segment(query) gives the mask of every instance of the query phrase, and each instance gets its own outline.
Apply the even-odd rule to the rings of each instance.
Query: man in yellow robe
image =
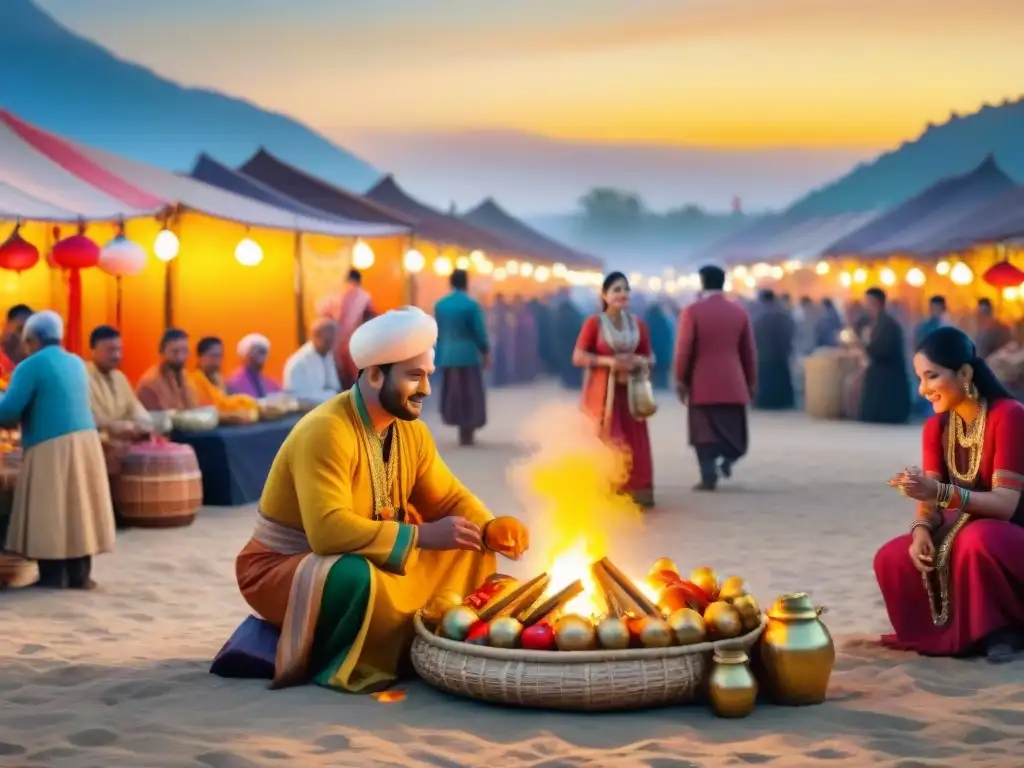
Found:
[[[393,682],[412,642],[412,616],[441,588],[467,594],[495,571],[495,553],[518,559],[528,546],[528,530],[514,518],[496,517],[455,478],[438,453],[427,427],[419,419],[423,399],[429,394],[437,327],[434,319],[413,307],[382,314],[359,327],[351,339],[350,352],[360,371],[355,386],[308,413],[286,438],[272,466],[263,492],[254,535],[236,559],[236,573],[242,596],[261,618],[280,630],[273,673],[275,687],[310,681],[350,693],[377,690]],[[245,642],[243,626],[218,658],[230,653],[233,641]]]
[[[243,394],[229,395],[223,381],[222,371],[224,352],[223,343],[221,338],[210,336],[200,339],[196,346],[197,363],[196,368],[187,373],[187,378],[197,397],[197,406],[212,406],[218,409],[222,414],[230,412],[257,409],[256,399]]]
[[[119,330],[109,325],[102,325],[95,328],[90,335],[91,361],[86,365],[89,376],[89,390],[90,405],[99,430],[119,434],[139,435],[152,429],[152,420],[149,413],[136,396],[127,378],[119,368],[123,354],[122,336]]]

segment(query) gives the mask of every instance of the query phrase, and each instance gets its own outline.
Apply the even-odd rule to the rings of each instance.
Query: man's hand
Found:
[[[420,524],[418,535],[418,547],[424,550],[447,551],[457,550],[482,551],[481,531],[479,526],[464,518],[456,516],[448,516],[433,522]]]
[[[485,539],[484,544],[493,551],[511,559],[518,559],[529,547],[529,532],[525,525],[513,517],[498,517],[485,526]]]

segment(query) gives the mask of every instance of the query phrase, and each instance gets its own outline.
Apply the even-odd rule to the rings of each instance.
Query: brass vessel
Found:
[[[776,703],[793,706],[819,704],[825,700],[835,657],[834,642],[827,628],[819,617],[825,609],[815,607],[807,593],[793,593],[780,596],[767,612],[768,621],[760,643],[767,692]]]
[[[741,650],[718,649],[713,656],[714,666],[709,679],[708,694],[712,708],[717,716],[725,718],[744,718],[753,711],[758,693],[758,685],[748,665],[748,656]]]

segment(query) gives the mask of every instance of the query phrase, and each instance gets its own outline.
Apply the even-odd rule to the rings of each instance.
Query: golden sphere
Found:
[[[658,600],[658,606],[666,615],[670,615],[678,610],[689,607],[688,598],[689,594],[685,588],[677,585],[672,585],[663,590]]]
[[[421,613],[422,618],[424,622],[428,627],[433,628],[437,626],[446,612],[452,608],[462,603],[462,597],[453,590],[446,589],[440,591],[430,598],[424,606]]]
[[[556,644],[560,651],[575,651],[590,650],[595,644],[595,628],[590,620],[577,614],[568,614],[558,619],[554,627]]]
[[[761,610],[757,601],[753,595],[745,594],[732,600],[731,604],[740,616],[742,624],[744,630],[749,632],[757,628],[761,623]]]
[[[704,642],[707,634],[707,629],[704,619],[699,612],[689,608],[684,608],[674,612],[668,619],[668,624],[675,636],[676,642],[680,645],[690,645]]]
[[[663,648],[672,645],[675,638],[673,632],[668,623],[664,620],[656,617],[649,616],[643,619],[640,629],[640,640],[643,646],[649,648]]]
[[[719,600],[732,601],[737,598],[748,594],[747,588],[745,582],[741,577],[734,576],[726,579],[722,582],[719,592]]]
[[[696,569],[690,574],[689,581],[705,592],[711,601],[717,600],[719,591],[719,581],[716,572],[710,567],[703,566]]]
[[[523,628],[521,623],[515,618],[508,616],[501,616],[492,620],[488,626],[488,643],[491,647],[508,649],[515,648],[519,641]]]
[[[442,637],[460,642],[464,641],[473,627],[480,620],[477,614],[471,607],[459,605],[451,608],[443,615],[440,625],[439,633]]]
[[[665,571],[679,575],[679,571],[678,567],[674,561],[668,558],[658,558],[651,567],[651,573],[658,573]]]
[[[602,648],[613,650],[619,650],[628,648],[630,641],[630,634],[627,622],[624,618],[609,616],[599,622],[596,629],[598,639]]]
[[[709,605],[704,613],[704,620],[710,634],[717,638],[732,638],[741,634],[743,627],[740,615],[734,607],[725,601],[717,601]]]

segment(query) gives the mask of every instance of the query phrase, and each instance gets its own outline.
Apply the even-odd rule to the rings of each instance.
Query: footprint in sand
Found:
[[[257,764],[245,758],[230,752],[208,752],[196,756],[196,761],[211,768],[258,768]]]
[[[26,748],[20,745],[3,742],[0,742],[0,756],[9,756],[22,755],[26,753]]]
[[[332,753],[347,750],[350,746],[350,740],[347,736],[340,734],[331,734],[316,739],[312,744],[323,753]]]
[[[170,683],[155,681],[130,681],[116,684],[107,689],[100,697],[101,701],[109,706],[114,706],[126,700],[143,700],[155,698],[168,694],[174,689]]]
[[[88,748],[94,748],[107,746],[117,741],[119,737],[116,733],[106,729],[97,728],[84,730],[69,735],[67,739],[73,746]]]

